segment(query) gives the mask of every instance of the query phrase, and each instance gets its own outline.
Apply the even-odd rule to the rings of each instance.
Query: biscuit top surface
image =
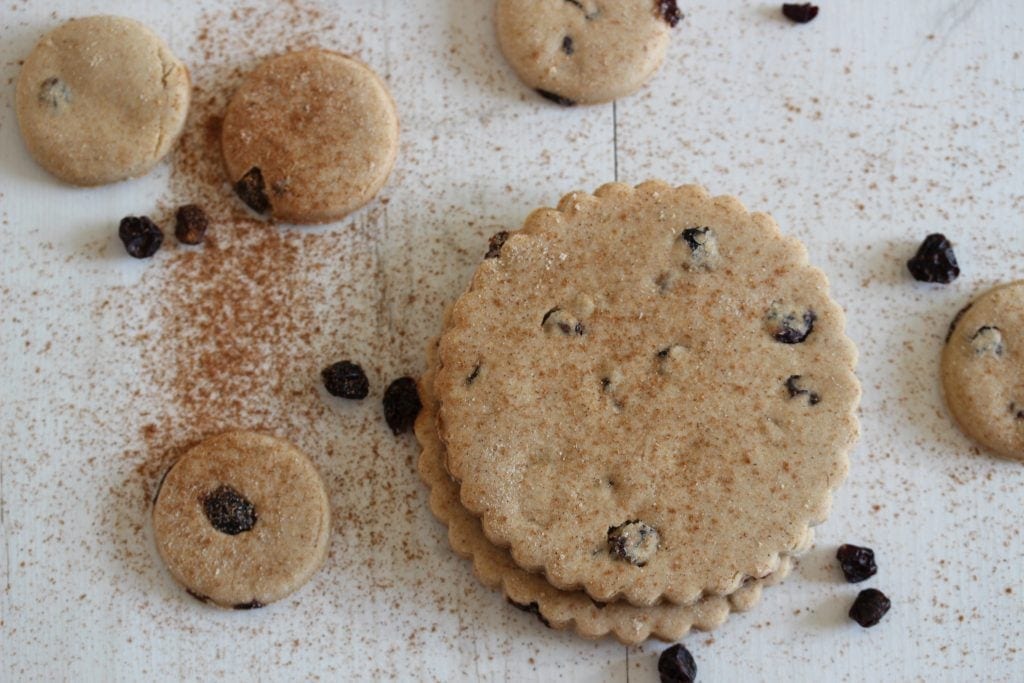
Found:
[[[66,182],[81,185],[98,185],[144,174],[168,152],[183,127],[188,108],[190,84],[186,67],[172,54],[166,44],[148,28],[131,19],[111,16],[98,16],[70,20],[42,37],[26,60],[20,74],[17,89],[18,121],[30,153],[49,171]]]
[[[847,474],[847,452],[857,435],[855,349],[844,333],[844,313],[829,297],[825,275],[808,265],[800,242],[782,236],[769,215],[748,213],[733,197],[710,198],[702,188],[651,182],[634,189],[618,183],[564,197],[558,208],[534,211],[523,230],[509,236],[497,257],[485,260],[453,310],[439,347],[441,366],[436,378],[440,432],[465,506],[481,517],[486,534],[526,569],[544,572],[555,587],[584,588],[597,600],[652,604],[662,597],[685,605],[706,594],[729,594],[747,577],[766,576],[827,513],[831,492]]]
[[[499,0],[496,10],[496,29],[501,50],[521,80],[531,87],[576,103],[592,103],[607,102],[635,91],[650,77],[663,60],[669,41],[670,25],[659,13],[657,0]]]
[[[231,182],[237,182],[254,167],[260,169],[273,216],[281,220],[303,223],[317,223],[338,219],[369,201],[383,185],[394,164],[397,151],[398,121],[392,100],[383,82],[369,67],[354,58],[321,49],[311,49],[269,58],[248,75],[229,103],[222,128],[222,150]]]
[[[305,454],[286,441],[263,434],[237,431],[210,437],[191,449],[171,467],[159,489],[152,516],[157,547],[173,575],[194,594],[224,606],[266,604],[293,592],[307,580],[320,565],[327,552],[330,527],[329,505],[324,485],[312,462]]]
[[[958,315],[951,326],[942,357],[942,377],[946,400],[952,414],[966,433],[993,451],[1007,458],[1024,460],[1024,280],[996,287],[980,296]]]

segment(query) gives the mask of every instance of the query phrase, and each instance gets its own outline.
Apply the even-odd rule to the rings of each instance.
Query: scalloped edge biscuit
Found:
[[[807,263],[807,251],[796,238],[783,236],[768,213],[749,213],[738,199],[730,196],[712,197],[700,185],[673,187],[661,181],[650,181],[634,187],[610,182],[591,194],[576,191],[563,196],[556,209],[542,208],[531,212],[522,229],[508,234],[496,258],[485,259],[475,272],[468,290],[456,301],[440,342],[440,367],[436,389],[440,405],[438,422],[441,439],[446,448],[448,469],[459,482],[462,502],[470,512],[480,516],[486,536],[498,547],[508,548],[515,562],[529,572],[543,573],[554,587],[563,590],[583,589],[598,602],[625,600],[634,605],[652,605],[663,599],[679,604],[690,604],[703,595],[729,595],[748,577],[764,576],[777,570],[780,556],[794,552],[810,527],[827,519],[832,492],[845,478],[849,466],[847,454],[860,432],[855,412],[861,390],[853,372],[857,351],[846,335],[844,311],[828,296],[828,283],[823,273]],[[631,230],[659,231],[657,237],[672,245],[684,224],[712,225],[735,258],[763,258],[775,267],[764,276],[768,283],[782,277],[782,291],[799,291],[804,304],[815,311],[813,343],[803,346],[808,357],[798,358],[802,368],[812,363],[818,368],[822,394],[831,399],[814,423],[815,429],[802,429],[800,405],[786,402],[786,393],[814,406],[821,398],[818,392],[798,384],[791,389],[783,384],[787,376],[800,377],[786,369],[779,380],[779,415],[765,413],[763,446],[751,468],[768,464],[779,469],[784,495],[794,502],[786,509],[786,523],[772,524],[771,539],[751,537],[749,531],[732,528],[741,522],[734,516],[716,523],[726,527],[721,536],[702,549],[683,547],[678,552],[690,553],[684,567],[669,557],[654,572],[650,561],[618,562],[584,549],[592,544],[573,546],[549,542],[547,549],[537,542],[538,537],[552,539],[559,531],[540,527],[514,532],[516,521],[510,517],[511,506],[499,509],[493,506],[516,495],[508,491],[520,465],[504,462],[496,489],[488,491],[480,456],[486,446],[479,441],[479,434],[491,431],[494,417],[503,407],[498,400],[530,411],[537,388],[530,385],[531,378],[516,373],[517,393],[500,396],[468,396],[466,378],[485,354],[474,346],[471,327],[492,312],[480,308],[513,299],[479,331],[480,348],[497,355],[491,345],[511,343],[497,337],[523,333],[526,317],[543,310],[514,311],[512,306],[526,306],[542,284],[536,278],[526,294],[516,290],[521,279],[538,270],[528,263],[520,268],[515,261],[532,259],[563,288],[590,286],[579,282],[587,278],[601,286],[593,272],[559,270],[566,257],[565,240],[593,240],[602,221],[611,221],[611,209],[601,209],[607,204],[623,211],[637,211],[649,202],[659,211],[643,228],[621,220],[613,237],[618,241]],[[791,450],[781,450],[795,432],[802,446],[804,463],[818,463],[810,472],[802,466],[790,469]],[[468,405],[488,418],[488,429],[465,420]],[[752,283],[745,291],[753,306],[769,295]],[[765,311],[749,325],[771,325],[773,310],[765,301]],[[688,572],[693,552],[702,555],[703,573]],[[573,319],[555,321],[566,337],[573,340]],[[764,374],[780,371],[755,353],[754,358]],[[508,444],[504,442],[489,455],[497,464]],[[737,277],[725,266],[718,282]],[[529,514],[545,514],[539,503],[528,509]],[[464,448],[476,449],[469,466]],[[596,268],[581,257],[579,268]],[[764,333],[777,335],[789,328],[784,327]],[[621,514],[623,519],[639,518],[628,511]],[[583,536],[576,525],[569,536]],[[694,271],[703,266],[696,262],[687,267]],[[523,428],[528,437],[537,426]],[[728,555],[730,538],[738,538]],[[772,510],[779,510],[778,501],[772,498]],[[584,307],[578,315],[584,317],[591,312]],[[792,342],[774,345],[793,349]],[[769,498],[755,496],[752,500],[768,502]],[[691,275],[675,273],[677,281]],[[568,363],[560,352],[557,363]],[[510,376],[513,372],[501,366],[500,371]],[[453,427],[453,419],[466,423]],[[584,564],[600,565],[592,571]],[[544,371],[534,366],[534,376]],[[512,381],[503,375],[497,381]],[[652,216],[650,206],[644,216]]]
[[[444,464],[444,449],[436,430],[437,401],[431,389],[437,366],[436,339],[427,346],[427,370],[418,382],[422,408],[415,424],[415,433],[421,447],[417,470],[429,490],[430,508],[436,518],[447,527],[449,544],[458,555],[471,561],[474,573],[483,585],[500,591],[512,605],[537,615],[541,622],[553,629],[574,629],[580,636],[593,639],[611,635],[626,645],[636,645],[651,637],[668,642],[678,640],[691,630],[710,631],[724,623],[731,612],[744,612],[754,607],[761,599],[763,587],[776,585],[787,577],[793,566],[792,558],[783,555],[775,572],[765,577],[747,581],[730,596],[705,596],[692,605],[682,606],[669,603],[645,607],[636,607],[624,602],[598,604],[582,591],[562,591],[549,584],[542,575],[527,572],[514,563],[507,551],[495,547],[485,536],[478,519],[467,511],[460,502],[458,484],[447,474]],[[802,551],[811,545],[814,533],[810,529],[797,550]]]

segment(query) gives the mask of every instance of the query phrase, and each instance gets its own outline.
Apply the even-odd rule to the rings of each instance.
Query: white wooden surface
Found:
[[[936,381],[938,354],[949,319],[972,295],[998,281],[1024,277],[1024,195],[1021,140],[1024,123],[1024,3],[940,0],[825,2],[819,19],[804,27],[781,21],[775,2],[687,2],[664,68],[642,93],[613,105],[563,110],[534,97],[516,81],[496,50],[488,0],[301,0],[295,5],[257,0],[235,34],[223,32],[235,2],[47,2],[6,0],[0,10],[0,461],[0,680],[365,679],[656,681],[657,642],[633,649],[550,631],[475,582],[467,563],[450,553],[412,466],[417,447],[411,437],[393,438],[383,426],[377,401],[388,378],[423,369],[422,349],[497,228],[517,226],[531,209],[610,180],[697,182],[774,214],[784,230],[802,238],[848,312],[849,332],[861,349],[862,438],[817,544],[785,584],[769,591],[755,612],[732,617],[720,631],[687,637],[704,681],[1024,680],[1023,466],[980,454],[949,422]],[[330,562],[302,592],[264,611],[232,613],[205,608],[177,589],[158,561],[149,531],[144,426],[172,404],[142,373],[151,300],[123,304],[132,289],[154,281],[170,254],[144,264],[125,258],[114,236],[119,217],[174,200],[167,164],[144,179],[90,191],[63,187],[30,162],[19,137],[12,103],[18,64],[41,33],[67,17],[103,12],[134,16],[155,28],[190,65],[199,86],[230,61],[248,67],[256,57],[309,41],[357,54],[387,78],[402,117],[402,150],[385,198],[344,222],[310,232],[337,243],[338,257],[308,278],[307,287],[322,287],[324,323],[309,345],[308,371],[289,379],[301,390],[316,391],[318,369],[342,347],[373,367],[374,394],[360,406],[332,406],[293,436],[314,455],[330,486],[336,526]],[[858,588],[843,583],[831,559],[837,544],[851,540],[875,547],[881,570],[870,583],[891,595],[894,609],[879,627],[863,631],[844,616]],[[902,265],[924,234],[943,231],[955,241],[964,275],[948,288],[913,283]],[[205,59],[195,38],[206,25],[229,48]],[[286,435],[292,430],[287,404],[264,407]],[[347,302],[344,321],[330,318],[340,291]],[[197,436],[170,431],[169,441]]]

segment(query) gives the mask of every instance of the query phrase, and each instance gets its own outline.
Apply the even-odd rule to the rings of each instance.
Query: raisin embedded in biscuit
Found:
[[[260,168],[253,166],[233,184],[235,191],[239,198],[250,208],[257,213],[262,214],[269,212],[272,207],[271,203],[266,193],[266,187]]]
[[[947,405],[956,423],[968,436],[1001,456],[1024,461],[1024,421],[1021,417],[1020,390],[1024,383],[1024,280],[995,287],[982,294],[956,314],[951,324],[942,353],[941,366],[942,385]]]
[[[485,536],[478,519],[462,506],[459,496],[459,485],[445,470],[445,449],[438,436],[436,418],[437,404],[433,389],[437,363],[434,342],[428,349],[428,368],[419,384],[423,408],[415,424],[416,435],[422,449],[418,462],[419,474],[430,490],[430,508],[438,519],[449,528],[448,539],[454,550],[461,556],[471,558],[475,573],[483,584],[503,591],[507,600],[517,608],[536,615],[540,621],[551,628],[562,629],[571,628],[589,639],[611,634],[625,644],[637,644],[652,636],[666,641],[679,640],[692,628],[710,630],[722,624],[731,610],[740,611],[749,609],[759,600],[762,588],[778,582],[791,572],[792,560],[783,556],[776,572],[760,579],[754,579],[730,596],[707,595],[688,605],[664,603],[648,607],[633,606],[624,601],[606,602],[596,601],[583,590],[562,591],[555,588],[541,575],[525,571],[514,562],[507,549],[496,547]],[[809,545],[809,533],[802,544]],[[442,543],[444,534],[439,534],[437,540]]]
[[[999,357],[1003,355],[1004,349],[1002,335],[998,327],[985,325],[979,328],[971,337],[971,347],[977,355],[989,355]]]
[[[800,375],[792,375],[785,381],[785,386],[788,392],[790,398],[794,398],[798,396],[806,396],[808,405],[815,405],[819,403],[821,399],[820,395],[803,387]]]
[[[485,255],[484,259],[498,258],[500,255],[502,247],[509,237],[509,231],[500,231],[492,236],[489,240],[488,249]]]
[[[559,332],[564,335],[573,335],[580,336],[584,334],[585,328],[582,322],[570,314],[559,307],[554,307],[545,313],[541,321],[541,327],[548,332]]]
[[[797,545],[809,526],[826,518],[832,491],[848,470],[847,454],[857,435],[855,350],[843,331],[843,310],[829,298],[827,281],[795,240],[784,237],[766,214],[749,213],[737,199],[710,196],[700,188],[651,181],[635,188],[619,184],[564,196],[555,209],[534,209],[501,258],[501,268],[485,261],[453,308],[440,345],[441,365],[435,384],[442,408],[438,423],[452,476],[461,482],[462,503],[481,518],[483,531],[527,570],[542,573],[556,589],[584,589],[593,599],[647,606],[663,600],[688,605],[704,594],[729,594],[749,576],[762,576]],[[712,229],[724,267],[690,274],[676,258],[707,247]],[[649,558],[634,550],[628,529],[607,533],[630,519],[656,528],[659,540]],[[677,275],[674,284],[663,292],[654,283],[668,267]],[[468,388],[466,380],[479,363],[482,374]],[[728,516],[712,501],[729,500]]]
[[[227,485],[221,485],[214,490],[204,496],[202,501],[204,511],[212,526],[220,532],[230,535],[234,535],[251,530],[257,522],[257,515],[254,505],[235,489]]]
[[[809,309],[801,309],[777,300],[772,303],[765,317],[767,328],[772,337],[778,342],[786,344],[796,344],[803,343],[814,330],[814,324],[817,319],[816,313]]]
[[[72,93],[70,89],[64,81],[55,77],[49,77],[42,82],[39,92],[39,99],[45,104],[49,105],[55,113],[61,113],[66,110],[72,101]]]
[[[534,0],[499,0],[496,9],[496,30],[501,51],[521,81],[546,99],[562,106],[608,102],[632,94],[652,77],[664,59],[670,37],[671,28],[682,18],[674,0],[616,0],[612,2],[596,2],[592,0],[571,0],[538,2]]]
[[[300,224],[337,221],[370,201],[383,188],[397,157],[399,128],[394,104],[384,82],[369,67],[353,57],[322,49],[306,49],[268,58],[247,75],[229,102],[221,127],[221,146],[228,174],[242,200],[259,213],[268,213],[275,219]]]
[[[191,89],[187,67],[175,57],[163,40],[147,27],[129,18],[110,16],[92,16],[69,20],[40,38],[22,66],[16,90],[16,107],[19,126],[29,152],[43,168],[68,184],[90,186],[106,184],[146,174],[170,151],[185,125]]]
[[[609,552],[617,559],[642,567],[650,561],[658,549],[660,538],[657,530],[644,522],[637,520],[631,520],[608,529],[608,538]]]
[[[309,458],[287,441],[253,432],[230,432],[209,438],[192,448],[169,469],[154,501],[153,518],[155,543],[172,576],[195,598],[229,609],[255,609],[284,597],[301,587],[315,572],[326,558],[330,528],[329,504],[323,482]]]
[[[691,270],[700,269],[710,270],[718,266],[719,256],[717,238],[714,230],[709,227],[697,227],[683,230],[679,239],[687,247],[683,251],[683,266]]]

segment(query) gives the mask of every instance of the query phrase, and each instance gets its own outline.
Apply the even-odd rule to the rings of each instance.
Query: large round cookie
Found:
[[[319,223],[338,220],[371,200],[384,184],[394,164],[398,146],[398,120],[392,100],[382,80],[366,65],[351,57],[319,48],[284,54],[267,60],[248,75],[229,103],[222,127],[222,148],[227,171],[242,200],[259,213],[269,212],[279,220],[297,223]]]
[[[796,239],[782,237],[769,215],[748,213],[734,197],[711,198],[702,188],[651,182],[634,189],[618,183],[564,197],[557,209],[540,209],[477,270],[469,290],[456,303],[440,343],[440,368],[435,386],[440,405],[439,427],[465,507],[481,517],[486,535],[529,571],[543,571],[555,588],[584,589],[596,600],[651,605],[661,598],[688,605],[703,594],[731,594],[746,577],[766,576],[777,568],[780,554],[792,552],[812,525],[826,518],[832,491],[847,474],[847,451],[857,437],[855,349],[843,332],[843,310],[829,298],[824,274],[807,264],[805,251]]]
[[[238,431],[210,437],[187,452],[167,473],[157,494],[152,517],[157,546],[172,575],[196,597],[226,607],[245,609],[264,606],[295,591],[313,575],[327,556],[330,525],[329,503],[323,483],[310,458],[286,441],[266,435]]]
[[[670,25],[678,21],[679,15],[674,2],[650,0],[498,0],[496,12],[496,30],[502,52],[521,80],[547,98],[564,105],[607,102],[632,93],[651,77],[663,60],[669,40]]]
[[[44,36],[37,44],[22,67],[17,86],[17,116],[27,148],[40,165],[59,178],[75,185],[97,185],[143,175],[168,153],[183,128],[189,104],[190,86],[187,70],[158,36],[138,22],[121,17],[99,16],[70,20]]]
[[[514,563],[508,552],[493,545],[484,534],[478,518],[469,513],[459,502],[459,485],[450,478],[444,468],[444,447],[437,435],[436,424],[437,402],[432,388],[436,369],[436,346],[433,342],[428,349],[428,369],[418,383],[423,408],[416,420],[415,431],[422,449],[418,464],[421,477],[430,489],[430,507],[437,518],[448,527],[449,544],[458,554],[471,560],[475,573],[484,585],[501,591],[512,605],[535,614],[547,626],[558,629],[571,628],[584,637],[597,638],[610,634],[627,645],[637,644],[651,637],[669,641],[678,640],[692,629],[707,631],[720,626],[732,611],[747,611],[760,600],[762,588],[779,582],[789,574],[792,564],[790,557],[783,557],[777,570],[767,577],[750,581],[729,596],[705,596],[692,605],[682,606],[668,603],[647,607],[637,607],[621,601],[607,604],[596,603],[584,591],[562,591],[555,588],[541,575],[525,571]],[[810,532],[804,543],[810,545]]]
[[[1024,460],[1024,280],[995,287],[976,299],[957,315],[950,327],[941,360],[943,388],[949,409],[962,430],[980,443],[1003,457]]]

